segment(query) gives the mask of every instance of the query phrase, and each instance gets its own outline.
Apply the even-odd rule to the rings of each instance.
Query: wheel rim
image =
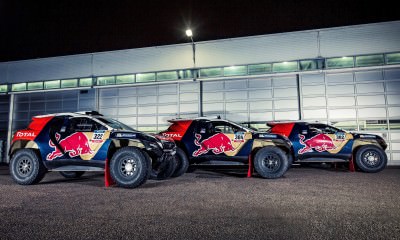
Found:
[[[280,168],[281,164],[280,158],[278,155],[271,153],[270,153],[263,159],[262,163],[263,167],[265,167],[268,172],[275,172]]]
[[[33,164],[31,160],[27,158],[23,158],[17,162],[17,171],[20,176],[27,176],[31,173]]]
[[[369,167],[374,167],[378,165],[380,163],[381,159],[380,154],[379,156],[378,152],[371,150],[369,150],[363,154],[362,160],[364,164],[365,164]]]
[[[120,166],[120,172],[121,172],[123,176],[127,177],[131,177],[137,172],[138,168],[136,159],[131,158],[127,158],[123,160],[122,159]]]

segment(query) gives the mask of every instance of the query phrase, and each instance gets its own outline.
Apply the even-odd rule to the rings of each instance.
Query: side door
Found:
[[[325,124],[315,123],[317,124],[310,124],[306,125],[300,132],[299,136],[299,144],[295,145],[298,147],[295,150],[302,159],[307,158],[315,158],[322,157],[348,159],[351,155],[351,148],[353,136],[352,135],[341,130]]]
[[[55,129],[50,131],[50,145],[54,147],[54,151],[47,155],[47,160],[61,159],[66,160],[91,160],[94,156],[100,147],[109,136],[109,133],[106,127],[95,121],[89,118],[83,117],[71,117],[65,119],[63,124],[59,130]]]
[[[200,123],[194,132],[195,138],[195,144],[197,148],[192,154],[193,157],[198,157],[200,156],[209,158],[215,160],[226,160],[228,156],[228,158],[239,156],[243,156],[247,157],[250,151],[251,151],[251,147],[244,149],[243,147],[247,144],[245,143],[252,138],[251,133],[243,129],[228,122],[224,121],[208,121]]]

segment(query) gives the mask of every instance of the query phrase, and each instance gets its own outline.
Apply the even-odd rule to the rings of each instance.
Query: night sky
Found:
[[[0,61],[9,61],[67,55],[172,44],[185,43],[188,39],[185,34],[185,29],[190,26],[194,33],[194,41],[201,41],[285,32],[398,20],[400,20],[400,13],[394,1],[323,0],[317,1],[287,1],[281,0],[267,1],[239,0],[220,1],[216,0],[156,1],[149,0],[145,1],[91,0],[56,0],[50,1],[30,0],[24,1],[14,0],[0,1]]]

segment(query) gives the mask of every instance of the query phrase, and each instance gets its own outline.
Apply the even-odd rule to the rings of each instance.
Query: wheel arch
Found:
[[[34,149],[40,156],[40,149],[38,145],[35,141],[31,140],[18,140],[14,142],[13,142],[10,148],[9,153],[9,157],[11,158],[16,151],[22,149]]]

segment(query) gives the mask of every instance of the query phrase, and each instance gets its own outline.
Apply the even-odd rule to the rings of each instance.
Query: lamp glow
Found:
[[[189,37],[192,37],[193,35],[192,30],[191,29],[187,29],[186,31],[186,35]]]

